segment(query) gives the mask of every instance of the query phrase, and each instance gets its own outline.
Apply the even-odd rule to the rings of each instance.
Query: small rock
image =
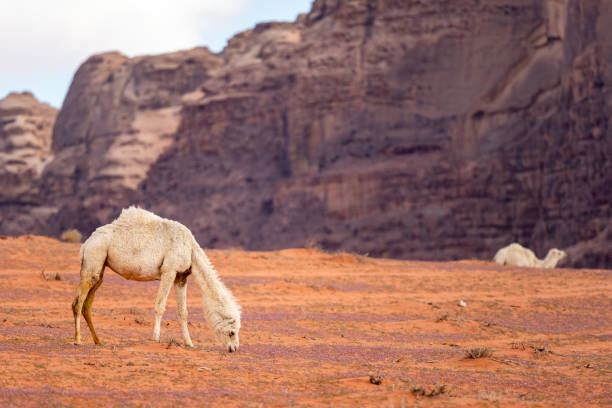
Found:
[[[458,303],[458,306],[462,307],[466,307],[467,305],[467,304],[464,300],[460,300]]]
[[[380,385],[382,382],[383,378],[381,375],[377,374],[373,375],[370,375],[370,383],[377,385]]]

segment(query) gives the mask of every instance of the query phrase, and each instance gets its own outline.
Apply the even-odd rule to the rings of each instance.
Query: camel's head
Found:
[[[555,259],[557,260],[561,260],[562,259],[567,255],[566,252],[563,251],[555,248],[552,248],[549,252],[550,256]]]
[[[562,250],[556,248],[552,248],[546,255],[546,259],[544,259],[544,267],[547,268],[552,268],[556,267],[560,260],[566,257],[567,255],[564,251],[560,251]]]
[[[217,338],[220,342],[226,346],[229,352],[234,352],[238,350],[239,346],[240,315],[236,317],[225,317],[217,324],[215,332]]]

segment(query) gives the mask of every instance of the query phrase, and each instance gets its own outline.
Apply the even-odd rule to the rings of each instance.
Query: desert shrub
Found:
[[[309,238],[304,245],[304,248],[318,251],[322,251],[323,249],[321,243],[315,238]]]
[[[439,385],[438,384],[431,386],[425,386],[421,385],[411,386],[410,389],[413,395],[418,396],[432,397],[446,393],[447,389],[446,385]]]
[[[60,240],[64,242],[78,243],[81,242],[82,238],[82,234],[76,229],[71,229],[64,231],[60,236]]]
[[[41,270],[41,275],[44,280],[51,280],[62,281],[63,279],[59,273],[54,273],[47,275],[44,270]]]
[[[479,347],[475,348],[472,348],[466,351],[466,358],[476,359],[481,358],[486,358],[491,357],[493,353],[491,352],[493,351],[488,348],[484,347]]]
[[[383,379],[382,375],[378,374],[372,374],[369,379],[370,383],[377,385],[379,385],[381,384]]]

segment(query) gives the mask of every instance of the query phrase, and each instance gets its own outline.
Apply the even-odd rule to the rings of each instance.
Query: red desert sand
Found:
[[[94,346],[87,326],[83,324],[83,346],[73,346],[73,321],[71,305],[79,278],[78,244],[62,243],[45,237],[0,238],[0,406],[234,406],[257,407],[291,406],[384,407],[436,406],[495,407],[603,406],[612,404],[612,270],[535,269],[503,267],[485,261],[423,262],[377,259],[346,253],[330,253],[309,249],[294,249],[271,252],[249,252],[238,250],[207,250],[221,277],[243,306],[241,348],[232,355],[216,342],[205,323],[201,307],[201,294],[193,281],[188,286],[189,323],[195,349],[184,347],[176,316],[173,292],[169,297],[160,344],[151,340],[157,282],[144,283],[125,280],[109,270],[93,304],[93,322],[104,345]]]

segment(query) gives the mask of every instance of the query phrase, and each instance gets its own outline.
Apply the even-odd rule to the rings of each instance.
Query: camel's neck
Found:
[[[206,299],[217,302],[222,302],[222,296],[226,290],[227,290],[219,279],[217,273],[209,259],[201,249],[197,248],[193,250],[192,259],[192,272],[198,285],[204,294]]]
[[[544,268],[553,268],[557,265],[558,260],[554,255],[552,251],[549,251],[546,257],[542,260],[538,260],[538,266]]]
[[[204,311],[209,324],[214,325],[221,318],[232,315],[239,312],[239,308],[232,295],[219,278],[212,264],[204,252],[199,247],[193,249],[192,258],[192,274],[194,275],[196,284],[200,287],[203,293]]]

